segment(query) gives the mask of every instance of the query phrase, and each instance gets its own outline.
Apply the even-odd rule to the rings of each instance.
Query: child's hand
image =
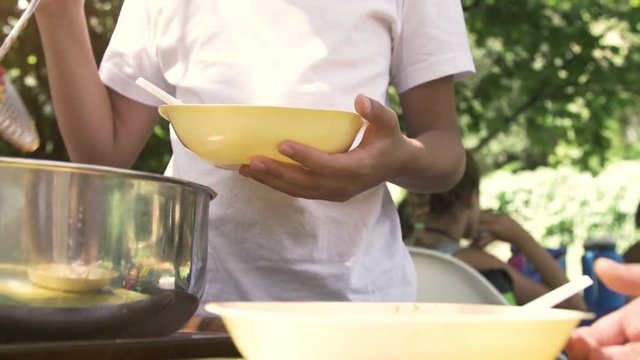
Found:
[[[304,166],[287,164],[263,157],[255,157],[250,165],[241,167],[240,174],[253,179],[282,192],[297,197],[335,201],[345,201],[391,178],[396,172],[402,160],[398,151],[408,139],[401,133],[397,116],[393,110],[360,94],[355,100],[355,109],[369,124],[362,140],[358,147],[346,153],[338,154],[329,154],[297,143],[287,142],[280,144],[279,152]]]

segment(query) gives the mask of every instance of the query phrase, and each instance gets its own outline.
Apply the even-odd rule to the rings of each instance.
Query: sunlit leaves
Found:
[[[479,79],[459,84],[461,121],[466,134],[465,143],[479,152],[483,161],[493,166],[503,166],[505,161],[516,161],[525,168],[541,165],[573,164],[595,171],[601,168],[609,158],[634,157],[640,148],[631,143],[622,146],[628,139],[620,135],[626,130],[611,131],[615,124],[630,124],[627,117],[638,112],[640,53],[637,49],[639,12],[630,10],[631,4],[614,1],[529,1],[510,2],[466,1],[468,27],[472,35]],[[514,147],[514,142],[524,145]]]

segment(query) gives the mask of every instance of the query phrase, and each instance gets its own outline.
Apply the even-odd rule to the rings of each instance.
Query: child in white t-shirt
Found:
[[[279,151],[305,166],[291,166],[261,157],[235,172],[215,168],[185,149],[172,133],[173,157],[166,174],[208,185],[220,193],[210,207],[208,284],[204,300],[343,300],[412,301],[415,296],[415,272],[401,238],[398,216],[384,183],[388,181],[418,192],[444,191],[456,183],[464,168],[464,155],[456,118],[453,78],[474,71],[460,1],[454,0],[232,0],[126,0],[108,49],[98,71],[93,59],[83,12],[83,0],[43,0],[36,15],[45,50],[56,114],[72,160],[128,168],[139,154],[157,121],[156,101],[133,83],[141,75],[187,103],[213,103],[267,105],[349,110],[355,110],[370,123],[359,146],[347,153],[330,155],[289,141],[280,145]],[[399,90],[408,134],[402,135],[396,114],[385,105],[389,83]]]

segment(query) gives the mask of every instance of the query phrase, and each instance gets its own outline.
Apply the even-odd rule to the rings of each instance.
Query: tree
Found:
[[[469,0],[464,2],[479,73],[475,78],[459,85],[460,109],[466,144],[483,159],[490,159],[490,166],[499,167],[517,159],[516,168],[531,168],[541,165],[555,165],[570,163],[596,172],[609,160],[640,156],[640,146],[632,147],[633,136],[638,137],[638,108],[640,51],[632,51],[640,42],[640,1],[526,0],[515,2],[491,0]]]
[[[635,49],[640,42],[640,0],[523,0],[515,2],[492,0],[463,0],[479,75],[458,84],[459,109],[465,144],[475,152],[486,168],[498,168],[507,165],[514,169],[524,169],[544,165],[572,164],[596,172],[610,160],[640,157],[640,112],[637,107],[640,82],[640,52]],[[50,99],[42,53],[35,26],[32,22],[4,62],[36,121],[44,144],[34,154],[20,154],[0,142],[0,154],[62,160],[68,159],[57,128]],[[86,6],[97,61],[106,47],[122,0],[89,0]],[[169,158],[168,130],[165,123],[160,124],[136,165],[136,169],[161,172]],[[0,19],[17,16],[16,1],[0,2]],[[396,94],[391,91],[394,106],[401,115]]]

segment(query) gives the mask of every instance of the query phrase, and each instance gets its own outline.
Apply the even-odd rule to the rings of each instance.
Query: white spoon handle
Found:
[[[18,36],[21,32],[26,26],[29,19],[35,11],[38,5],[40,0],[32,0],[28,6],[10,32],[0,47],[0,63],[4,58],[9,50],[16,40]]]
[[[560,303],[584,289],[593,284],[592,279],[588,276],[584,275],[563,285],[541,296],[522,306],[524,308],[550,308]]]
[[[183,102],[170,95],[143,78],[138,78],[135,83],[157,98],[163,102],[169,105],[182,105]]]

